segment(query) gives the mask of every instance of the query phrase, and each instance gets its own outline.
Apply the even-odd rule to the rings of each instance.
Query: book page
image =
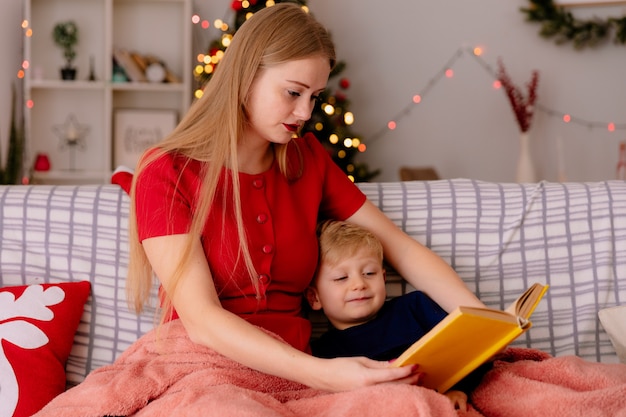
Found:
[[[549,286],[536,283],[531,286],[513,303],[504,312],[527,319],[529,318],[537,306],[539,302],[547,290]]]

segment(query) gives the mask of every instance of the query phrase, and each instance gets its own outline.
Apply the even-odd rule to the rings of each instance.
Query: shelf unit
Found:
[[[116,165],[114,148],[116,141],[114,137],[115,112],[119,109],[168,110],[176,112],[178,120],[187,111],[192,99],[192,0],[25,0],[24,17],[32,31],[32,36],[26,36],[24,44],[24,59],[29,65],[24,81],[26,156],[30,168],[37,153],[47,154],[51,164],[50,171],[33,173],[33,183],[107,183]],[[117,47],[141,54],[158,57],[182,82],[177,83],[113,82],[113,50]],[[64,64],[62,49],[53,43],[52,32],[55,24],[69,20],[76,21],[79,32],[74,65],[78,70],[76,80],[68,81],[61,80],[60,69]],[[82,133],[76,145],[69,146],[63,133],[67,130],[69,120],[76,121]],[[92,69],[96,80],[88,81]]]

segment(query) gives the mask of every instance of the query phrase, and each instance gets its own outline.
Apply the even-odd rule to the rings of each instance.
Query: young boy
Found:
[[[382,245],[374,235],[361,227],[340,221],[328,221],[320,224],[319,235],[320,256],[315,278],[306,292],[307,301],[313,310],[322,310],[332,325],[331,329],[311,343],[313,355],[326,358],[345,356],[363,356],[378,360],[393,360],[447,315],[443,309],[422,292],[416,291],[386,301],[385,274]],[[450,390],[446,394],[457,408],[466,409],[467,396],[462,391]]]

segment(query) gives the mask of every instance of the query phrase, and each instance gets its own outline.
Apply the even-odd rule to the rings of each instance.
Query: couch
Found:
[[[554,356],[575,355],[587,360],[611,364],[619,361],[612,341],[598,319],[598,311],[626,303],[626,182],[555,183],[545,182],[530,184],[497,183],[463,179],[448,180],[371,183],[361,183],[358,187],[400,227],[413,237],[428,246],[450,263],[466,283],[488,306],[504,309],[533,282],[549,283],[550,289],[532,317],[533,327],[512,345],[539,349]],[[67,388],[80,383],[90,371],[112,362],[141,335],[153,328],[156,320],[154,308],[149,308],[139,317],[127,308],[124,289],[128,258],[127,230],[129,197],[118,185],[34,186],[0,186],[0,288],[16,287],[34,284],[88,281],[90,285],[89,298],[76,301],[80,308],[75,324],[67,324],[72,340],[64,370]],[[388,271],[389,297],[412,290],[392,271]],[[0,336],[6,351],[0,351],[0,366],[6,365],[7,327],[7,317],[0,316]],[[314,325],[314,337],[323,330],[323,322]],[[36,354],[36,349],[28,347],[21,351]],[[17,303],[19,292],[8,300]]]

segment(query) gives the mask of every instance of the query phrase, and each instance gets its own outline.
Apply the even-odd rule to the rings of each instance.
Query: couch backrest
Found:
[[[371,201],[377,205],[399,226],[417,240],[431,248],[453,266],[466,283],[488,306],[504,309],[511,303],[532,283],[539,282],[551,285],[548,293],[532,316],[533,328],[512,345],[541,349],[554,355],[574,354],[593,361],[618,362],[615,351],[597,316],[599,309],[626,303],[626,181],[613,181],[586,183],[554,183],[542,182],[534,184],[492,183],[463,179],[424,182],[364,183],[359,185]],[[392,295],[404,292],[404,286],[396,275],[395,283],[390,283]]]
[[[488,305],[504,309],[531,283],[537,281],[550,284],[550,290],[532,317],[534,326],[515,345],[538,348],[555,355],[575,354],[588,359],[606,362],[618,362],[613,348],[597,317],[598,309],[626,302],[626,183],[618,181],[562,184],[544,182],[536,184],[503,184],[460,179],[420,182],[363,183],[358,186],[399,226],[416,239],[430,247],[453,266],[472,290]],[[154,326],[155,310],[149,309],[139,317],[128,310],[125,295],[125,280],[128,258],[127,230],[129,199],[125,192],[115,185],[37,186],[0,186],[0,286],[50,282],[89,280],[92,284],[92,294],[79,328],[67,368],[70,385],[81,381],[90,370],[111,362],[138,337]],[[409,290],[398,276],[389,270],[389,295],[394,296]]]
[[[142,334],[152,328],[154,323],[154,310],[148,310],[139,318],[127,308],[125,294],[125,281],[128,259],[128,238],[127,233],[129,198],[120,187],[111,185],[101,186],[84,185],[80,186],[37,186],[0,187],[0,286],[29,284],[47,282],[79,281],[88,280],[92,285],[92,295],[87,304],[75,338],[75,343],[67,364],[68,385],[74,385],[83,380],[88,372],[111,362]]]

